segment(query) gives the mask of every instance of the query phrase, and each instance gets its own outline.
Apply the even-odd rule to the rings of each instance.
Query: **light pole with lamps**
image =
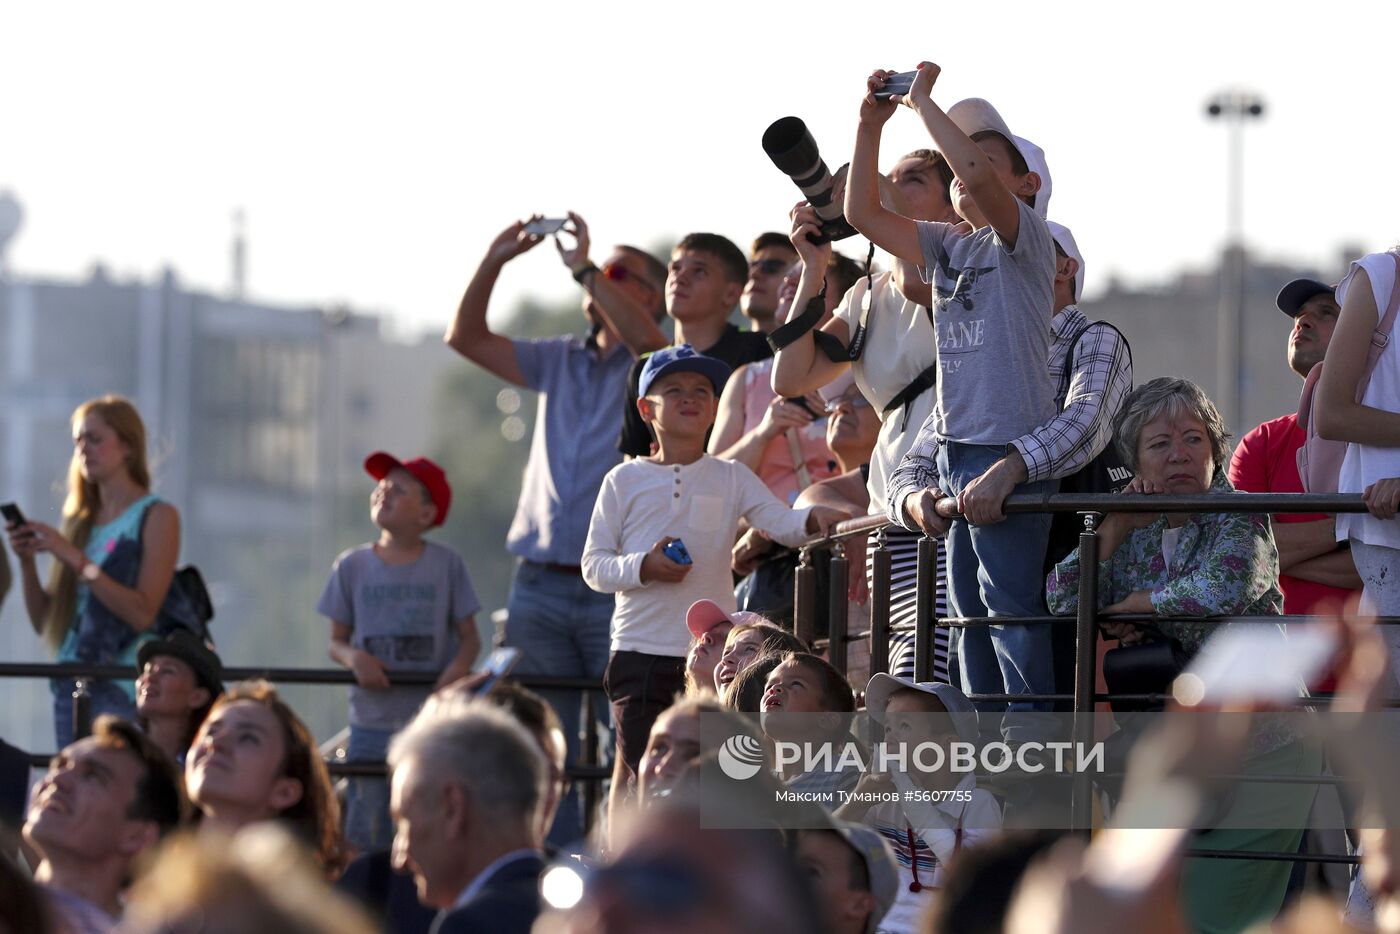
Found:
[[[1265,108],[1262,99],[1250,93],[1232,90],[1218,94],[1207,104],[1207,117],[1224,119],[1227,130],[1227,194],[1226,239],[1221,259],[1218,328],[1216,400],[1227,426],[1237,431],[1242,427],[1243,409],[1243,361],[1242,328],[1246,259],[1243,240],[1243,142],[1242,129],[1247,119],[1262,117]]]

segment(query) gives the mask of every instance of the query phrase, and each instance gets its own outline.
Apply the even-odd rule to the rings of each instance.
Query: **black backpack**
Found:
[[[1058,492],[1066,494],[1118,493],[1129,484],[1133,475],[1118,453],[1116,446],[1111,439],[1105,448],[1078,471],[1059,480]],[[1076,513],[1058,513],[1053,516],[1044,569],[1046,574],[1078,546],[1078,538],[1083,529],[1083,519]],[[1080,340],[1091,327],[1099,326],[1110,328],[1120,335],[1131,365],[1131,348],[1125,336],[1112,325],[1105,322],[1088,322],[1074,334],[1059,388],[1057,398],[1064,399],[1067,395],[1074,371]]]

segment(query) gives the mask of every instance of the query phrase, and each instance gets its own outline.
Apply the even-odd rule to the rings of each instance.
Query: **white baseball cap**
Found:
[[[876,673],[870,680],[865,692],[866,709],[871,718],[881,725],[885,725],[885,710],[891,696],[901,690],[913,690],[936,697],[948,713],[961,739],[974,743],[979,735],[980,726],[978,712],[962,691],[950,684],[939,682],[916,682],[911,679],[900,678],[884,673]]]
[[[1043,149],[1029,140],[1013,134],[1001,116],[989,102],[980,98],[969,98],[955,104],[946,112],[950,119],[969,137],[986,130],[995,131],[1011,142],[1026,161],[1028,168],[1039,176],[1041,185],[1034,198],[1033,209],[1043,218],[1047,217],[1052,187],[1052,180]]]
[[[1083,295],[1085,268],[1084,260],[1073,235],[1068,227],[1053,221],[1046,221],[1054,239],[1065,253],[1077,261],[1078,267],[1075,277],[1075,301],[1081,300]]]

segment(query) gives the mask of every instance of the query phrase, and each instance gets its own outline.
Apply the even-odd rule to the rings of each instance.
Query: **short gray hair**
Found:
[[[524,727],[498,707],[478,699],[430,703],[391,741],[387,759],[392,769],[410,760],[425,768],[425,773],[461,785],[487,821],[532,826],[542,799],[546,777],[546,765],[541,751]]]
[[[1114,420],[1114,441],[1125,464],[1136,473],[1139,467],[1137,453],[1139,437],[1145,426],[1165,412],[1173,416],[1185,412],[1197,418],[1205,427],[1209,437],[1216,472],[1228,466],[1230,436],[1216,407],[1199,386],[1189,380],[1177,377],[1162,377],[1151,380],[1136,388],[1127,396]]]

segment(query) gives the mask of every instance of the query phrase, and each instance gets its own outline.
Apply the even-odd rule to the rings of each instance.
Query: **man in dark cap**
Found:
[[[1272,517],[1273,532],[1279,554],[1280,571],[1279,582],[1286,614],[1307,614],[1354,605],[1361,585],[1347,544],[1336,542],[1334,516],[1317,514],[1279,514]],[[1228,474],[1235,488],[1244,492],[1304,492],[1295,457],[1306,436],[1296,423],[1296,413],[1291,413],[1263,423],[1244,435],[1234,452]],[[1289,365],[1302,379],[1324,358],[1340,310],[1333,287],[1307,277],[1288,282],[1277,295],[1277,307],[1292,320],[1286,352]]]

